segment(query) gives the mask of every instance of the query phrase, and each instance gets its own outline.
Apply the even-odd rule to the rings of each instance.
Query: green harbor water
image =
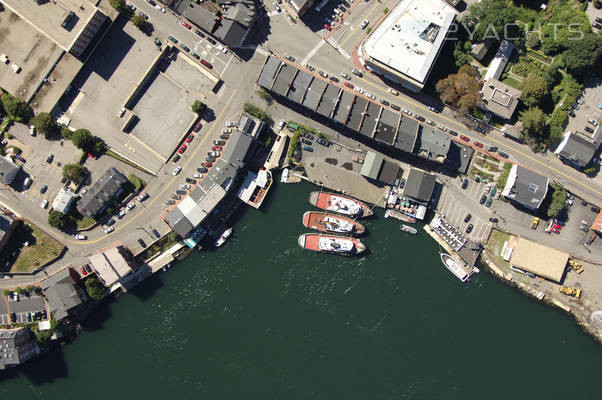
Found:
[[[9,399],[223,399],[551,399],[594,399],[599,397],[602,374],[602,349],[565,314],[529,299],[483,271],[463,285],[439,263],[436,243],[422,231],[415,237],[399,231],[399,221],[384,219],[382,209],[366,222],[368,254],[358,259],[308,253],[297,246],[297,236],[305,231],[301,223],[302,213],[310,208],[306,198],[314,187],[305,184],[279,185],[272,190],[262,211],[246,209],[234,224],[234,237],[220,250],[197,252],[165,273],[149,279],[134,291],[100,308],[86,323],[83,331],[73,342],[18,369],[0,372],[0,399]]]

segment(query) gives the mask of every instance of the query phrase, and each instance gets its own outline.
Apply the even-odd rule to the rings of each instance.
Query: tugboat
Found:
[[[223,245],[227,239],[231,236],[232,232],[232,228],[227,228],[222,234],[219,239],[216,240],[215,245],[217,247],[219,247]]]
[[[309,202],[315,206],[326,211],[329,211],[354,217],[364,217],[372,215],[373,211],[365,204],[350,197],[337,194],[320,192],[311,192],[309,196]]]
[[[339,234],[362,235],[365,231],[365,227],[358,222],[348,218],[326,213],[308,211],[304,213],[302,221],[304,226],[308,228],[317,230],[322,232]]]
[[[463,282],[465,282],[469,279],[470,275],[448,254],[444,253],[440,253],[441,260],[445,267],[451,272],[459,279]]]
[[[314,233],[308,233],[299,236],[298,243],[301,247],[313,251],[344,255],[356,255],[361,253],[367,248],[360,240],[355,238],[332,235],[325,235]]]
[[[416,228],[403,224],[402,224],[400,228],[403,231],[409,233],[413,235],[416,235],[418,232]]]

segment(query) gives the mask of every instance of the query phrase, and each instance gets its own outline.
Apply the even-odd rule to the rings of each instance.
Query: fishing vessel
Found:
[[[413,235],[416,235],[418,232],[416,228],[403,224],[402,224],[400,228],[403,231],[409,233]]]
[[[384,216],[386,218],[392,217],[405,222],[410,223],[415,223],[416,219],[415,218],[401,212],[395,210],[389,209],[387,209]]]
[[[304,213],[302,221],[305,227],[323,232],[339,234],[361,235],[365,232],[365,228],[360,223],[349,218],[327,213],[308,211]]]
[[[347,196],[337,194],[321,192],[316,191],[311,193],[309,196],[309,202],[313,205],[324,210],[355,217],[369,216],[373,214],[373,212],[367,205],[362,202]]]
[[[345,255],[354,255],[362,253],[366,248],[364,244],[357,238],[324,234],[312,233],[306,233],[298,237],[298,244],[303,248],[318,252],[322,252]]]
[[[227,239],[231,236],[232,232],[232,228],[227,228],[222,234],[219,239],[216,240],[215,245],[217,247],[219,247],[223,245]]]
[[[465,271],[465,269],[460,266],[458,262],[453,259],[449,254],[444,253],[440,253],[441,260],[446,268],[450,271],[459,279],[463,282],[467,281],[471,275]]]

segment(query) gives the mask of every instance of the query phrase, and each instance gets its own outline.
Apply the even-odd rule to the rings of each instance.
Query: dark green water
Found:
[[[309,253],[299,248],[295,238],[305,230],[300,223],[302,213],[309,208],[306,198],[313,187],[302,184],[276,187],[271,193],[264,213],[248,209],[235,225],[235,237],[219,251],[196,253],[166,273],[148,281],[131,294],[101,308],[86,325],[81,335],[59,353],[52,353],[18,371],[9,371],[0,382],[0,398],[79,399],[129,398],[134,399],[241,399],[415,399],[595,399],[601,379],[602,349],[562,313],[532,301],[483,272],[464,285],[440,265],[436,244],[421,231],[416,238],[399,231],[399,222],[382,219],[383,211],[365,223],[370,233],[365,239],[371,253],[361,258],[347,258]]]

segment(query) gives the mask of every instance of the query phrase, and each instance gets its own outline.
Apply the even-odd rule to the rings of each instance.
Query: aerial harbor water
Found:
[[[360,257],[340,257],[305,251],[298,246],[297,237],[306,230],[300,222],[304,212],[312,209],[306,198],[314,187],[303,184],[274,187],[260,212],[247,208],[234,225],[234,235],[220,250],[197,252],[165,273],[148,280],[131,293],[105,305],[88,319],[80,336],[59,351],[28,362],[22,368],[4,371],[0,378],[1,398],[86,399],[127,398],[136,399],[194,398],[235,399],[419,399],[596,398],[602,376],[602,353],[599,346],[563,313],[528,298],[482,271],[463,284],[441,265],[436,243],[420,230],[416,236],[400,231],[400,221],[383,218],[383,210],[375,210],[375,215],[362,221],[368,231],[362,238],[368,249]]]

